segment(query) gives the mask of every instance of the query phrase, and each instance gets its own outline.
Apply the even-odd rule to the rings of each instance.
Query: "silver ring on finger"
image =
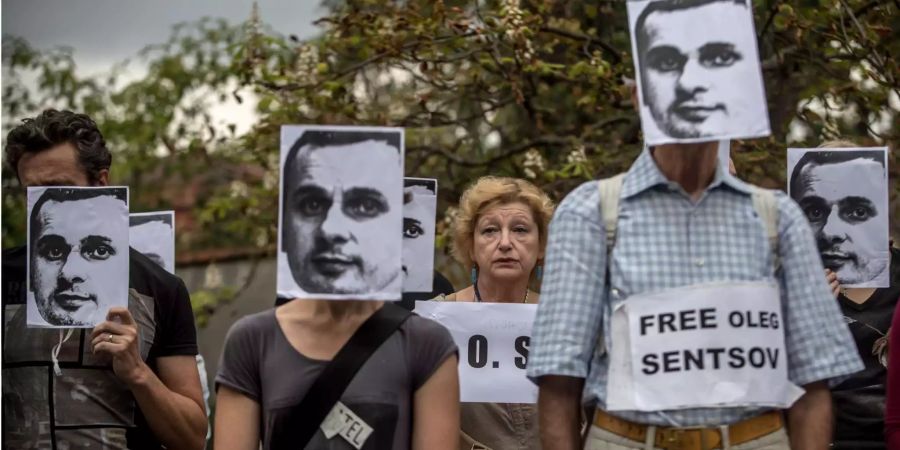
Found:
[[[113,341],[113,336],[111,333],[107,335],[106,341],[110,343],[114,342]]]

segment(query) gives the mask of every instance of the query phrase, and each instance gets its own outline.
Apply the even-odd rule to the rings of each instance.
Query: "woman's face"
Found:
[[[480,277],[486,275],[495,280],[514,280],[529,276],[538,259],[543,258],[543,251],[541,247],[538,227],[531,210],[523,201],[491,206],[482,211],[475,225],[473,245],[473,260],[478,267]]]

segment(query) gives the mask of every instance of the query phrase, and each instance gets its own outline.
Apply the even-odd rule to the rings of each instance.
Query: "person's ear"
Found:
[[[108,184],[108,180],[109,170],[107,169],[102,169],[98,172],[97,177],[96,185],[99,186],[107,186]]]

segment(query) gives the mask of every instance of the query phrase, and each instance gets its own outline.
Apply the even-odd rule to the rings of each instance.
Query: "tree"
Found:
[[[321,36],[304,41],[271,33],[255,13],[244,27],[209,20],[176,29],[170,41],[143,52],[151,68],[146,78],[118,87],[115,82],[74,77],[70,54],[63,50],[41,53],[14,39],[4,39],[5,70],[37,70],[39,96],[24,93],[15,79],[6,85],[4,107],[7,118],[17,118],[49,105],[82,109],[95,117],[116,151],[116,178],[132,186],[134,205],[155,209],[179,201],[185,191],[198,197],[190,206],[199,222],[196,231],[180,237],[179,249],[205,249],[229,245],[272,251],[276,233],[279,130],[282,124],[362,124],[406,127],[406,174],[440,179],[440,209],[448,219],[464,187],[485,173],[529,178],[558,200],[581,181],[624,171],[640,150],[640,124],[622,77],[634,77],[623,1],[486,0],[475,2],[452,0],[334,0],[325,2],[329,12],[319,21]],[[769,138],[734,142],[736,163],[742,177],[768,187],[784,187],[786,146],[813,146],[838,136],[865,145],[888,145],[895,150],[900,139],[900,71],[896,56],[900,54],[900,4],[895,0],[757,0],[753,3],[773,133]],[[207,104],[191,102],[191,94],[203,89],[220,96],[241,98],[251,91],[257,99],[258,121],[246,135],[221,134],[209,121]],[[7,189],[4,193],[4,245],[21,240],[21,202]],[[898,197],[898,154],[891,151],[892,197]],[[439,221],[439,232],[446,232],[448,220]],[[4,187],[15,185],[4,171]],[[437,245],[446,249],[446,234]]]
[[[406,127],[406,172],[410,175],[440,178],[440,204],[452,208],[465,186],[483,174],[495,174],[529,178],[559,199],[579,182],[624,171],[640,149],[640,125],[623,78],[634,76],[623,1],[559,2],[546,0],[454,1],[415,0],[405,1],[355,0],[327,2],[331,13],[319,21],[324,31],[320,39],[297,43],[253,32],[236,56],[244,82],[254,85],[261,98],[259,126],[245,141],[256,152],[275,151],[279,124],[293,123],[368,124]],[[786,146],[791,133],[801,132],[793,146],[816,146],[822,141],[839,137],[858,141],[862,145],[897,145],[900,138],[900,73],[895,55],[900,55],[900,4],[891,0],[758,0],[753,2],[773,132],[771,138],[735,142],[735,159],[742,176],[763,186],[784,187]],[[897,197],[897,152],[892,152],[893,197]]]

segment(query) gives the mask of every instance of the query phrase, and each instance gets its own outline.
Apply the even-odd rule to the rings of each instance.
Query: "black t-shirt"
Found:
[[[854,338],[860,355],[865,365],[865,369],[851,376],[832,388],[832,395],[835,419],[834,441],[837,448],[885,449],[884,432],[885,387],[887,371],[881,360],[876,344],[886,344],[884,337],[890,327],[893,314],[900,292],[900,251],[892,248],[891,287],[875,290],[871,297],[860,305],[840,294],[838,299],[842,312]]]
[[[3,433],[3,449],[46,448],[162,449],[129,391],[115,376],[108,362],[96,360],[90,350],[90,329],[77,329],[61,347],[58,357],[61,374],[55,376],[51,359],[51,349],[60,342],[60,329],[26,328],[26,250],[24,246],[5,250],[2,255],[3,373],[2,381]],[[196,332],[189,294],[181,279],[167,272],[145,256],[131,248],[129,255],[129,310],[138,324],[141,339],[140,352],[149,367],[156,372],[156,358],[180,355],[192,356],[197,354]]]

